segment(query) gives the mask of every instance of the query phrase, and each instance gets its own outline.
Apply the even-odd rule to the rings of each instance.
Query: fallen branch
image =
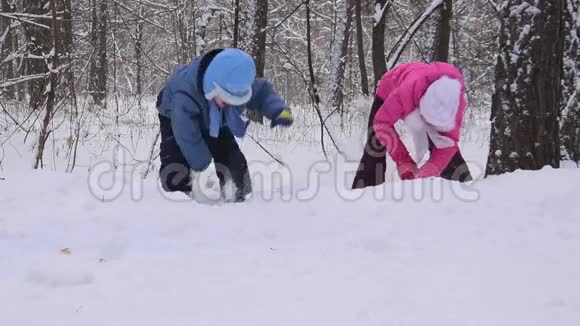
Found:
[[[154,156],[155,150],[158,140],[159,140],[161,131],[159,130],[151,147],[149,158],[148,162],[147,167],[143,176],[143,179],[146,179],[150,171],[152,170],[153,162],[156,159],[152,156]]]
[[[258,141],[250,134],[247,134],[250,139],[251,139],[263,150],[272,158],[280,164],[285,167],[288,167],[288,165],[279,159],[277,158],[272,154]]]

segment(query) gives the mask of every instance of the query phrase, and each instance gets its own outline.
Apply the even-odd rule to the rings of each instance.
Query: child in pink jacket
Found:
[[[386,161],[386,152],[388,152],[397,166],[397,170],[402,180],[406,180],[439,176],[449,180],[466,181],[471,180],[469,169],[458,148],[458,143],[463,116],[466,105],[464,97],[465,93],[465,84],[461,72],[453,65],[441,62],[425,63],[413,62],[400,65],[385,74],[379,82],[369,121],[369,136],[361,162],[353,183],[353,189],[381,184],[385,181]],[[404,120],[415,150],[412,157],[393,126],[399,120]],[[428,150],[430,151],[430,157],[421,167],[417,166]]]

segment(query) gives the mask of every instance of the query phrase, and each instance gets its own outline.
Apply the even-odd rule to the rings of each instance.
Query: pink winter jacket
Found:
[[[420,100],[431,83],[444,76],[458,80],[462,84],[460,104],[456,117],[456,126],[452,131],[440,133],[455,141],[455,146],[447,148],[434,148],[431,153],[430,159],[420,168],[416,177],[424,177],[439,176],[451,160],[458,149],[458,144],[461,126],[466,105],[464,97],[465,91],[465,84],[463,76],[457,67],[443,62],[426,63],[413,62],[400,65],[385,74],[381,79],[378,86],[376,95],[385,102],[379,109],[375,117],[373,126],[377,137],[387,150],[398,166],[408,163],[414,163],[400,137],[394,129],[394,125],[399,119],[403,119],[419,107]]]

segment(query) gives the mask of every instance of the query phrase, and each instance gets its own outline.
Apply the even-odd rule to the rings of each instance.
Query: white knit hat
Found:
[[[419,107],[421,116],[430,124],[439,131],[446,132],[453,130],[456,126],[456,116],[459,108],[462,85],[458,80],[443,76],[431,84],[427,89],[420,101]]]

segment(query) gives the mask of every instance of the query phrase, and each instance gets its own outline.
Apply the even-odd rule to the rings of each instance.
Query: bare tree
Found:
[[[239,41],[240,19],[240,0],[235,0],[234,5],[234,19],[233,42],[232,44],[233,48],[238,48]]]
[[[352,35],[337,32],[337,12],[343,17],[344,10],[334,4],[346,4],[346,0],[310,1],[307,9],[303,0],[158,0],[56,0],[60,29],[67,31],[59,39],[56,52],[59,58],[54,107],[46,134],[52,135],[51,130],[69,127],[73,144],[88,129],[88,117],[112,128],[125,128],[119,117],[129,117],[142,98],[145,105],[148,96],[159,92],[167,78],[177,65],[190,62],[192,57],[204,54],[209,49],[233,45],[252,54],[256,60],[259,76],[266,75],[291,106],[314,108],[323,137],[333,138],[326,128],[333,119],[333,105],[343,108],[352,100],[351,94],[373,92],[372,81],[365,81],[366,70],[372,64],[375,85],[391,65],[397,62],[431,58],[431,41],[421,26],[425,16],[416,17],[431,3],[451,3],[446,0],[386,0],[348,1],[354,14]],[[50,83],[49,56],[52,50],[50,0],[1,0],[0,20],[2,48],[0,52],[0,86],[4,100],[12,91],[24,106],[7,101],[7,111],[19,113],[12,118],[0,117],[0,124],[14,123],[16,129],[36,136],[42,126],[48,99],[47,87]],[[470,1],[454,1],[453,27],[448,40],[441,43],[454,47],[447,49],[448,56],[461,67],[468,80],[471,112],[489,106],[490,90],[494,80],[494,58],[497,53],[496,34],[500,20],[495,11],[500,6],[475,6]],[[106,103],[110,98],[113,110],[85,110],[84,103]],[[341,123],[357,117],[354,113],[341,110]],[[107,138],[117,141],[122,133],[119,129],[107,132]],[[261,35],[265,41],[262,47],[256,47],[256,37]],[[303,18],[306,8],[311,16],[308,22]],[[348,124],[341,132],[348,132],[355,124]],[[568,127],[570,120],[563,119],[562,124]],[[385,55],[388,51],[390,55],[387,62]]]
[[[387,70],[385,59],[385,18],[393,1],[391,0],[375,0],[375,9],[373,30],[372,37],[372,57],[375,89],[383,75]]]
[[[312,102],[318,117],[320,124],[320,139],[322,151],[325,157],[325,158],[329,158],[325,147],[324,134],[325,136],[324,120],[319,106],[320,102],[320,98],[318,94],[314,69],[313,65],[312,46],[312,39],[311,34],[312,30],[311,25],[311,7],[310,0],[305,0],[306,14],[306,31],[307,53],[307,58],[309,74],[310,79],[309,82],[309,96]]]
[[[433,49],[431,57],[431,61],[436,61],[447,62],[449,59],[449,50],[451,31],[451,22],[453,15],[453,0],[444,0],[443,3],[436,18],[436,28],[433,45]]]
[[[138,7],[139,19],[138,17],[135,33],[135,61],[136,71],[135,78],[136,90],[136,94],[139,99],[139,107],[141,104],[141,98],[143,93],[142,88],[142,81],[143,59],[143,44],[144,22],[142,18],[145,14],[145,7],[142,2],[142,0],[139,0]]]
[[[52,46],[51,52],[43,53],[47,58],[47,69],[49,73],[49,80],[47,85],[46,100],[46,107],[38,142],[37,152],[35,160],[34,169],[43,168],[43,155],[47,140],[51,132],[49,126],[55,109],[56,93],[58,85],[59,65],[59,42],[63,42],[61,28],[63,18],[57,15],[57,7],[56,0],[49,0],[42,8],[43,11],[49,9],[46,13],[51,15],[51,19],[50,38],[45,42],[50,42]],[[60,6],[58,12],[64,12],[63,6]]]
[[[215,13],[216,9],[211,6],[211,3],[205,2],[205,1],[200,4],[196,1],[193,2],[198,5],[195,10],[197,17],[195,25],[195,38],[194,47],[195,55],[198,56],[202,55],[207,49],[207,45],[208,29],[211,22]]]
[[[517,169],[535,170],[547,166],[560,167],[559,123],[558,119],[560,108],[561,88],[560,84],[563,55],[563,42],[562,23],[563,1],[540,0],[535,1],[509,0],[504,3],[502,11],[502,25],[500,33],[500,52],[497,59],[495,92],[492,99],[491,130],[491,139],[486,174],[495,175],[513,171]]]
[[[108,17],[108,0],[99,1],[93,0],[91,9],[92,15],[91,39],[93,50],[93,54],[90,59],[89,81],[89,91],[91,94],[94,102],[99,105],[104,105],[104,101],[106,97],[107,77],[108,68],[107,55],[107,33],[108,29],[107,25]],[[97,2],[100,4],[97,7]]]
[[[14,44],[13,35],[11,26],[12,22],[10,18],[4,17],[0,17],[0,58],[7,58],[14,50]],[[0,62],[0,80],[10,80],[15,77],[14,70],[14,65],[12,60],[5,62]],[[5,13],[10,13],[14,11],[14,5],[7,0],[0,0],[0,10]],[[12,87],[5,90],[0,90],[6,98],[15,98],[15,93]]]
[[[561,136],[564,158],[572,160],[578,163],[580,160],[580,19],[580,0],[566,0],[566,6],[564,10],[564,22],[565,26],[564,33],[565,37],[564,48],[564,68],[563,72],[561,110],[562,120],[562,125]]]
[[[25,60],[25,75],[36,76],[38,77],[28,81],[28,89],[27,91],[30,96],[30,100],[29,104],[33,111],[38,109],[43,106],[44,96],[44,92],[47,82],[46,78],[48,70],[48,65],[44,58],[45,54],[50,53],[52,46],[51,37],[50,18],[47,16],[48,0],[39,1],[31,0],[23,0],[23,8],[25,13],[39,17],[43,19],[35,19],[39,22],[23,25],[24,32],[26,37],[26,47],[24,56]]]
[[[255,0],[255,8],[254,31],[251,52],[256,63],[256,75],[259,79],[264,77],[266,58],[266,30],[268,23],[268,0]],[[256,122],[263,124],[263,116],[254,111],[248,111],[248,118]]]
[[[331,74],[329,79],[330,81],[331,98],[330,102],[333,109],[338,109],[342,107],[344,95],[343,91],[344,77],[349,42],[350,30],[352,23],[352,16],[355,0],[339,0],[337,3],[337,18],[335,32],[335,39],[331,51],[330,64]]]
[[[357,50],[357,54],[359,63],[359,67],[361,80],[361,89],[363,94],[367,96],[369,95],[368,83],[368,79],[365,59],[364,42],[363,35],[362,12],[362,6],[361,1],[354,1],[355,3],[356,30]]]
[[[265,64],[266,60],[266,30],[268,23],[268,0],[256,0],[256,10],[255,14],[253,44],[252,52],[256,65],[257,77],[264,77]]]

